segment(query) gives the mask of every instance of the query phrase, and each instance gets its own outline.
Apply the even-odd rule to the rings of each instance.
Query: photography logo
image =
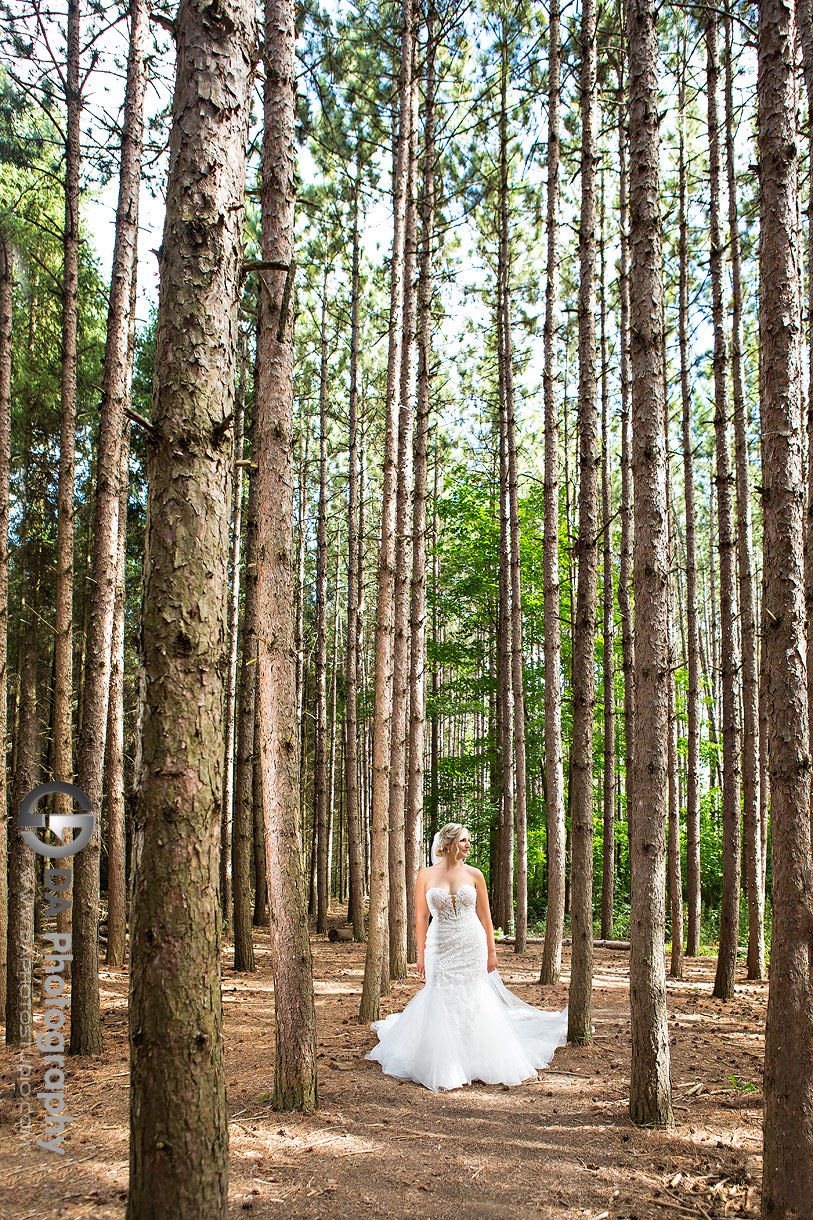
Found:
[[[92,805],[88,796],[79,788],[67,782],[54,781],[43,784],[32,790],[21,803],[18,820],[24,842],[36,853],[52,859],[69,857],[75,854],[89,843],[96,825],[96,816],[90,812]],[[34,810],[41,798],[52,794],[66,794],[87,812],[67,815],[52,815],[46,825],[46,814]],[[46,844],[34,831],[49,829],[62,840],[68,830],[80,827],[79,836],[57,845]]]
[[[34,1017],[44,1025],[34,1041],[41,1054],[44,1087],[35,1096],[42,1104],[46,1123],[45,1138],[36,1140],[40,1147],[63,1154],[62,1144],[67,1126],[75,1119],[65,1111],[64,1033],[63,1029],[70,1000],[66,979],[66,966],[72,959],[72,932],[44,932],[44,940],[52,943],[43,949],[42,1014]],[[70,783],[54,781],[39,785],[21,803],[18,818],[20,835],[28,847],[38,855],[55,860],[73,856],[88,845],[95,831],[97,818],[92,812],[92,803],[84,791]],[[48,904],[43,913],[46,918],[70,910],[70,868],[45,868],[44,873],[44,894]],[[23,1060],[19,1066],[18,1094],[21,1098],[19,1130],[21,1134],[30,1131],[32,1063]],[[41,799],[52,794],[65,794],[85,812],[47,815],[36,808]],[[30,989],[33,945],[21,960],[21,987]],[[50,833],[58,842],[46,843],[36,831]],[[64,838],[77,828],[77,837]]]

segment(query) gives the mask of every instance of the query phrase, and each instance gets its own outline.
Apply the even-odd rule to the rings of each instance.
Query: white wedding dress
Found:
[[[365,1057],[379,1062],[386,1074],[417,1081],[433,1091],[454,1089],[476,1080],[517,1086],[548,1065],[556,1048],[566,1043],[567,1008],[559,1012],[545,1012],[521,1000],[506,988],[496,970],[487,971],[488,947],[484,928],[476,912],[476,888],[468,883],[460,886],[454,895],[439,887],[430,887],[425,894],[432,917],[425,945],[426,986],[414,996],[401,1013],[393,1013],[371,1025],[380,1041]]]

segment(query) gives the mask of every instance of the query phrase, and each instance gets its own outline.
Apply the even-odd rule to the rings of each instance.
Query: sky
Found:
[[[161,244],[165,207],[163,192],[169,157],[164,152],[152,170],[158,172],[158,182],[152,185],[141,184],[139,215],[137,326],[144,326],[158,300],[158,264],[155,252]],[[89,190],[84,200],[84,217],[91,232],[103,279],[107,282],[110,276],[114,246],[118,180],[116,175],[103,187]],[[87,140],[97,127],[96,117],[102,109],[108,114],[117,114],[123,105],[124,89],[123,75],[98,72],[89,78],[83,127]],[[159,29],[156,39],[161,50],[161,77],[150,85],[145,102],[145,118],[147,125],[170,104],[175,62],[170,40]],[[362,237],[362,245],[371,260],[377,262],[389,251],[392,233],[391,210],[382,202],[378,202],[368,211]],[[118,28],[110,31],[102,46],[107,55],[126,55],[126,28],[123,24]],[[320,176],[308,148],[300,148],[298,156],[299,174],[306,184]]]
[[[454,283],[443,289],[446,312],[439,337],[446,352],[460,356],[465,320],[473,321],[479,334],[490,324],[485,303],[463,292],[483,284],[486,271],[481,257],[477,253],[473,227],[466,223],[457,231],[461,244],[456,256]],[[166,151],[155,157],[150,170],[152,185],[142,184],[140,203],[139,261],[137,324],[143,328],[158,300],[158,263],[155,252],[160,247],[164,217],[163,187],[167,166]],[[83,124],[83,137],[88,144],[109,138],[100,131],[100,115],[115,117],[120,112],[123,96],[127,30],[125,21],[109,29],[98,44],[101,65],[88,78]],[[103,189],[91,184],[85,197],[84,214],[105,281],[109,280],[115,233],[115,218],[118,183],[115,174]],[[171,38],[160,27],[152,26],[149,38],[150,50],[158,52],[146,98],[147,129],[169,105],[175,65]],[[392,238],[392,221],[384,166],[381,195],[366,216],[362,238],[369,261],[379,265],[388,255]],[[527,385],[527,422],[535,427],[541,406],[542,339],[527,341],[528,359],[518,378]],[[746,52],[746,62],[738,63],[738,100],[742,100],[756,80],[752,53]],[[695,352],[711,348],[711,329],[705,316],[695,318]],[[299,172],[306,183],[314,180],[319,173],[307,148],[299,151]],[[669,96],[664,99],[664,160],[676,98]],[[544,164],[531,158],[528,163],[538,191],[544,192]],[[607,263],[609,280],[615,279],[616,239],[608,238]],[[750,155],[748,123],[743,123],[740,130],[741,162]],[[527,312],[541,319],[542,300],[525,302]],[[538,135],[544,138],[545,118],[541,108],[537,118]],[[706,201],[701,197],[694,202],[702,219]],[[446,365],[453,376],[457,375],[454,358]],[[255,117],[261,113],[257,94],[254,107]],[[116,140],[113,136],[113,162],[117,162]],[[610,318],[611,342],[615,322]],[[520,262],[517,274],[525,274]],[[531,258],[539,256],[528,250]]]

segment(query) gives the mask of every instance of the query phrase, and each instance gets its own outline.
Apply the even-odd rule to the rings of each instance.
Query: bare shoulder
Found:
[[[484,876],[481,870],[473,866],[465,865],[468,874],[476,885],[479,883],[485,884]]]

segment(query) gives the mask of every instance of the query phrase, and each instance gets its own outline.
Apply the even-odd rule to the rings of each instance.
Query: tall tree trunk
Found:
[[[630,308],[628,203],[627,196],[627,141],[625,122],[623,67],[619,67],[619,93],[622,99],[618,112],[619,179],[619,243],[620,249],[619,282],[620,314],[621,466],[620,541],[618,589],[619,614],[621,623],[622,663],[624,682],[624,773],[628,845],[632,843],[631,822],[634,805],[633,796],[633,754],[635,709],[634,686],[634,620],[631,593],[633,558],[633,499],[632,442],[630,412],[630,380],[629,322]]]
[[[768,823],[770,803],[770,774],[769,770],[767,709],[768,705],[768,678],[765,655],[765,644],[767,625],[767,619],[765,614],[764,567],[763,562],[762,591],[760,614],[760,634],[763,642],[760,653],[759,715],[760,723],[760,835],[761,857],[761,883],[764,894],[766,889]]]
[[[226,603],[231,477],[231,428],[250,81],[255,60],[256,32],[252,7],[243,0],[230,0],[215,26],[209,4],[182,0],[176,20],[177,62],[157,328],[141,631],[144,697],[136,793],[130,989],[130,1181],[127,1220],[161,1220],[187,1213],[201,1220],[225,1220],[228,1206],[227,1172],[228,1144],[220,987],[220,928],[219,887],[224,678],[227,662]]]
[[[596,298],[596,154],[594,130],[596,95],[596,10],[593,0],[585,0],[582,11],[580,87],[581,95],[581,178],[579,324],[579,393],[578,412],[579,468],[578,584],[573,640],[572,851],[571,925],[572,929],[571,979],[568,1013],[568,1041],[585,1044],[592,1040],[591,1028],[593,911],[592,904],[594,811],[593,792],[593,727],[595,696],[594,668],[598,563],[598,462],[595,310]]]
[[[8,647],[9,505],[11,438],[12,315],[14,262],[12,246],[0,228],[0,742],[3,748],[0,763],[0,1012],[5,1012],[6,981],[8,900],[8,803],[6,749],[8,721]]]
[[[667,845],[668,865],[668,893],[672,938],[670,972],[670,978],[683,979],[684,962],[683,941],[683,895],[681,867],[680,808],[678,785],[678,732],[676,708],[676,679],[677,663],[674,633],[674,583],[670,574],[677,566],[671,523],[673,517],[672,500],[671,468],[669,456],[668,382],[667,377],[666,349],[664,344],[663,353],[666,453],[666,484],[668,517],[670,524],[668,531],[668,552],[670,559],[667,599],[667,618],[669,665],[668,710],[668,841]]]
[[[686,534],[686,595],[688,687],[687,692],[687,780],[686,803],[687,847],[687,905],[688,925],[686,955],[695,957],[700,951],[701,892],[700,851],[700,646],[698,611],[696,521],[694,485],[694,443],[692,425],[692,397],[690,375],[689,336],[687,174],[685,150],[685,105],[686,85],[684,68],[679,83],[679,292],[678,319],[682,413],[682,432]]]
[[[545,742],[547,784],[546,803],[547,841],[547,907],[540,983],[554,985],[559,982],[564,918],[565,852],[564,781],[561,712],[561,646],[559,548],[559,418],[557,394],[558,252],[560,57],[559,0],[551,0],[548,33],[548,121],[546,221],[547,257],[544,332],[544,367],[543,382],[545,414],[543,582],[544,586]]]
[[[346,703],[345,724],[345,772],[349,886],[349,919],[353,927],[354,941],[364,940],[362,835],[358,767],[358,674],[360,661],[359,650],[359,603],[362,572],[359,565],[358,522],[358,390],[360,263],[359,224],[359,205],[361,170],[361,151],[357,149],[357,169],[354,187],[351,301],[351,334],[348,439],[348,548],[347,571],[347,634],[345,680]]]
[[[242,531],[244,410],[245,400],[245,341],[241,337],[240,352],[240,376],[234,435],[233,474],[233,498],[230,566],[232,577],[229,592],[228,616],[229,642],[229,659],[227,676],[224,757],[224,780],[221,810],[221,853],[220,876],[221,915],[226,933],[230,930],[232,910],[231,881],[231,837],[234,803],[235,747],[240,586],[241,582],[240,569]]]
[[[723,294],[723,250],[720,226],[719,188],[720,163],[717,97],[719,78],[716,17],[710,17],[706,26],[710,191],[709,202],[710,260],[714,338],[715,422],[716,476],[720,568],[721,674],[723,710],[723,891],[720,916],[720,942],[713,995],[724,1000],[733,996],[738,942],[740,883],[740,728],[739,705],[735,685],[739,668],[736,627],[735,542],[726,366]]]
[[[129,481],[130,436],[129,422],[124,418],[120,451],[118,541],[116,575],[116,592],[111,650],[111,674],[105,768],[107,799],[108,841],[108,932],[105,964],[116,971],[123,969],[126,951],[127,929],[126,810],[125,803],[124,744],[124,701],[127,525]],[[135,317],[138,261],[136,256],[133,261],[130,294],[128,349],[127,406],[131,402],[133,373],[136,345]]]
[[[416,193],[418,139],[418,84],[413,78],[409,94],[409,140],[404,249],[404,297],[401,360],[397,475],[393,677],[393,703],[391,741],[388,860],[389,874],[389,974],[391,979],[405,979],[407,971],[406,811],[408,759],[411,598],[411,493],[414,425],[414,355],[416,331],[417,200]]]
[[[813,621],[813,459],[813,368],[813,325],[808,325],[808,364],[807,435],[807,490],[805,536],[805,599],[807,622]],[[810,0],[797,0],[796,9],[798,29],[801,45],[809,116],[813,111],[813,11]],[[813,318],[813,191],[809,191],[808,200],[807,282],[808,294],[808,319]],[[809,723],[813,723],[813,631],[807,631],[808,712]],[[809,123],[808,155],[813,154],[813,127]],[[813,818],[813,800],[811,800],[811,815]]]
[[[293,0],[265,0],[264,58],[266,63],[262,168],[262,258],[288,268],[269,272],[260,299],[256,432],[259,495],[257,620],[260,717],[260,743],[266,832],[272,966],[275,986],[275,1074],[272,1103],[275,1108],[311,1111],[317,1106],[315,1010],[302,867],[302,828],[299,810],[299,753],[297,735],[295,677],[293,515],[293,312],[291,294],[294,273],[293,242],[295,200],[295,14]]]
[[[408,779],[406,841],[407,900],[407,958],[411,963],[417,959],[417,938],[414,901],[410,901],[415,889],[417,874],[422,864],[426,706],[426,515],[432,345],[432,250],[435,221],[435,51],[435,14],[433,0],[429,0],[426,18],[426,43],[423,182],[421,205],[421,251],[418,295],[419,317],[418,362],[418,389],[414,454],[414,484],[412,530],[413,559],[412,564],[411,615],[409,772]]]
[[[265,827],[261,760],[259,753],[260,728],[259,727],[260,703],[257,693],[257,684],[255,680],[254,711],[254,727],[252,740],[253,754],[251,761],[251,780],[254,882],[254,907],[252,921],[254,927],[268,927],[269,919],[267,870],[267,847]]]
[[[366,474],[366,431],[363,413],[359,422],[359,471],[357,573],[358,603],[357,674],[357,688],[366,689],[369,669],[367,643],[365,637],[365,540]],[[369,890],[369,845],[370,805],[372,792],[371,755],[371,728],[366,716],[361,725],[359,763],[363,782],[361,786],[360,829],[362,864],[360,883],[362,898]]]
[[[749,979],[763,979],[765,974],[764,901],[760,864],[758,677],[756,606],[752,536],[751,492],[748,450],[746,407],[743,379],[741,259],[734,154],[733,55],[733,22],[729,13],[725,21],[725,98],[728,205],[732,276],[732,369],[736,470],[738,588],[742,658],[742,784],[746,882],[749,918],[747,969]]]
[[[317,839],[318,827],[315,803],[315,783],[311,808],[310,845],[308,856],[308,894],[307,913],[309,918],[316,915],[316,883]],[[302,724],[303,738],[300,753],[300,816],[304,830],[306,826],[307,790],[307,719]],[[308,685],[308,673],[306,669],[304,689],[306,696]],[[314,764],[316,750],[314,724]],[[303,700],[307,704],[307,697]]]
[[[66,104],[63,263],[61,336],[60,449],[58,490],[54,640],[53,771],[56,781],[73,782],[72,710],[73,698],[73,631],[74,501],[78,315],[81,91],[80,82],[80,0],[69,0],[67,18],[67,58],[65,82]],[[70,816],[71,800],[58,793],[54,798],[54,814]],[[59,932],[67,933],[71,927],[71,907],[67,905],[58,918]],[[62,892],[70,903],[72,895],[72,883]],[[71,870],[72,857],[66,857],[66,867]],[[92,953],[97,952],[95,935],[92,941]]]
[[[20,614],[20,636],[18,668],[21,676],[17,759],[13,780],[12,817],[8,825],[8,878],[7,971],[5,994],[5,1040],[8,1045],[30,1045],[34,1039],[33,1019],[35,866],[37,857],[22,837],[17,816],[21,802],[38,783],[40,770],[39,715],[37,682],[39,598],[42,518],[40,496],[32,493],[31,460],[27,454],[25,487],[28,492],[20,551],[24,572],[24,591]]]
[[[494,917],[497,925],[510,935],[514,926],[513,876],[514,794],[513,717],[510,544],[509,473],[508,469],[506,346],[504,305],[504,283],[511,278],[507,262],[511,252],[502,237],[502,213],[507,207],[507,99],[508,53],[506,21],[503,17],[501,44],[500,147],[500,218],[501,241],[499,245],[495,311],[498,361],[498,404],[497,433],[498,495],[496,500],[499,528],[499,572],[497,628],[497,730],[499,746],[498,772],[500,780],[500,802],[495,841]]]
[[[664,900],[668,746],[668,662],[667,615],[668,552],[664,407],[661,370],[662,324],[662,262],[659,180],[657,10],[652,0],[626,0],[626,22],[630,91],[630,247],[632,254],[630,289],[635,554],[634,591],[636,622],[643,628],[636,632],[634,681],[636,716],[633,777],[630,995],[632,1047],[629,1114],[636,1124],[673,1125],[664,959]]]
[[[496,504],[499,522],[499,588],[497,626],[497,729],[499,745],[498,771],[500,782],[500,797],[495,849],[495,896],[494,907],[496,924],[509,934],[513,931],[514,911],[512,878],[514,815],[514,785],[512,711],[510,551],[507,438],[507,411],[505,381],[505,343],[501,294],[502,271],[501,267],[497,289],[496,317],[499,371],[498,456],[499,484]]]
[[[130,304],[133,269],[137,251],[138,211],[143,126],[144,62],[148,17],[147,0],[136,0],[131,6],[131,29],[121,149],[120,179],[102,389],[93,530],[92,574],[78,748],[78,786],[87,794],[95,811],[101,809],[111,667],[111,650],[116,589],[121,438],[128,391]],[[91,841],[73,860],[74,875],[70,1054],[100,1054],[102,1042],[98,972],[98,931],[101,824],[99,819]]]
[[[328,908],[333,889],[332,881],[333,877],[335,784],[337,724],[337,683],[339,632],[339,576],[341,557],[341,531],[338,529],[336,539],[336,563],[334,585],[333,628],[333,642],[331,666],[331,684],[327,808],[327,839],[326,886],[328,898]]]
[[[522,609],[518,481],[511,317],[510,253],[509,234],[510,221],[507,106],[503,106],[501,113],[500,145],[500,232],[502,275],[501,296],[508,469],[509,533],[511,604],[511,672],[514,720],[516,851],[516,931],[514,949],[516,953],[525,953],[527,937],[528,844],[527,837],[527,795],[524,674],[522,639]],[[508,63],[507,30],[503,24],[503,90],[507,85]]]
[[[298,738],[304,749],[303,710],[305,680],[304,595],[307,528],[307,485],[309,462],[309,449],[310,431],[309,420],[303,406],[300,411],[300,435],[299,439],[300,463],[298,487],[297,548],[296,565],[297,569],[295,620],[296,671],[295,676]]]
[[[708,510],[709,532],[709,597],[706,603],[706,628],[709,645],[707,653],[706,675],[708,692],[709,734],[710,743],[714,747],[712,773],[714,777],[713,786],[723,789],[723,778],[717,726],[719,721],[719,672],[717,616],[716,612],[717,600],[717,584],[715,554],[717,543],[717,528],[715,522],[715,486],[710,461],[709,466],[709,503]]]
[[[610,471],[610,453],[611,439],[608,414],[609,399],[608,382],[608,348],[606,327],[604,209],[604,176],[602,171],[600,246],[601,280],[600,284],[601,328],[602,474],[603,592],[603,700],[604,704],[603,815],[601,936],[605,939],[612,937],[614,920],[615,818],[615,677],[614,654],[614,581],[612,559],[612,513]]]
[[[327,880],[327,691],[326,673],[327,649],[327,391],[328,365],[327,328],[327,290],[328,268],[326,264],[324,271],[320,339],[321,350],[320,373],[320,427],[319,486],[316,569],[315,708],[314,795],[314,829],[316,845],[316,933],[326,934],[328,901]]]
[[[386,395],[385,446],[382,482],[381,535],[375,639],[375,703],[373,733],[373,786],[371,816],[370,891],[366,961],[359,1020],[368,1023],[378,1020],[383,969],[390,964],[384,958],[388,896],[388,841],[390,790],[390,750],[393,722],[394,593],[395,589],[398,426],[397,407],[400,400],[400,376],[402,368],[405,224],[409,166],[414,33],[412,0],[403,0],[399,87],[398,126],[393,169],[393,200],[394,218],[390,286],[389,345]]]
[[[431,719],[430,746],[430,821],[426,837],[433,837],[440,827],[438,814],[439,802],[440,714],[438,708],[438,703],[441,681],[440,665],[436,659],[431,674],[431,685],[434,713]],[[441,634],[438,606],[438,594],[440,578],[439,513],[440,469],[438,444],[436,439],[434,448],[433,469],[432,579],[433,599],[432,622],[432,640],[435,647],[440,643]]]
[[[255,378],[255,400],[251,434],[251,460],[245,526],[245,562],[242,646],[237,713],[235,784],[231,846],[231,857],[234,951],[234,969],[240,972],[253,972],[255,968],[252,928],[250,878],[254,816],[254,759],[260,743],[255,740],[255,714],[257,659],[257,586],[259,483],[256,465],[257,441],[256,375]]]
[[[760,388],[763,477],[765,651],[771,785],[773,921],[765,1054],[765,1107],[762,1215],[766,1220],[791,1220],[808,1214],[813,1193],[813,1043],[809,1034],[813,995],[810,972],[812,911],[811,906],[810,771],[803,558],[804,508],[801,396],[801,356],[798,326],[798,280],[795,241],[798,158],[793,9],[774,0],[763,0],[759,10],[758,136],[760,199]]]
[[[126,558],[130,439],[128,422],[124,419],[120,454],[118,540],[116,572],[116,592],[111,650],[111,672],[105,764],[108,835],[107,843],[108,865],[108,931],[105,963],[111,970],[123,969],[126,947],[126,922],[127,900],[126,873],[126,816],[124,786],[124,649],[126,594]],[[131,361],[134,354],[134,340],[135,264],[131,299]]]

